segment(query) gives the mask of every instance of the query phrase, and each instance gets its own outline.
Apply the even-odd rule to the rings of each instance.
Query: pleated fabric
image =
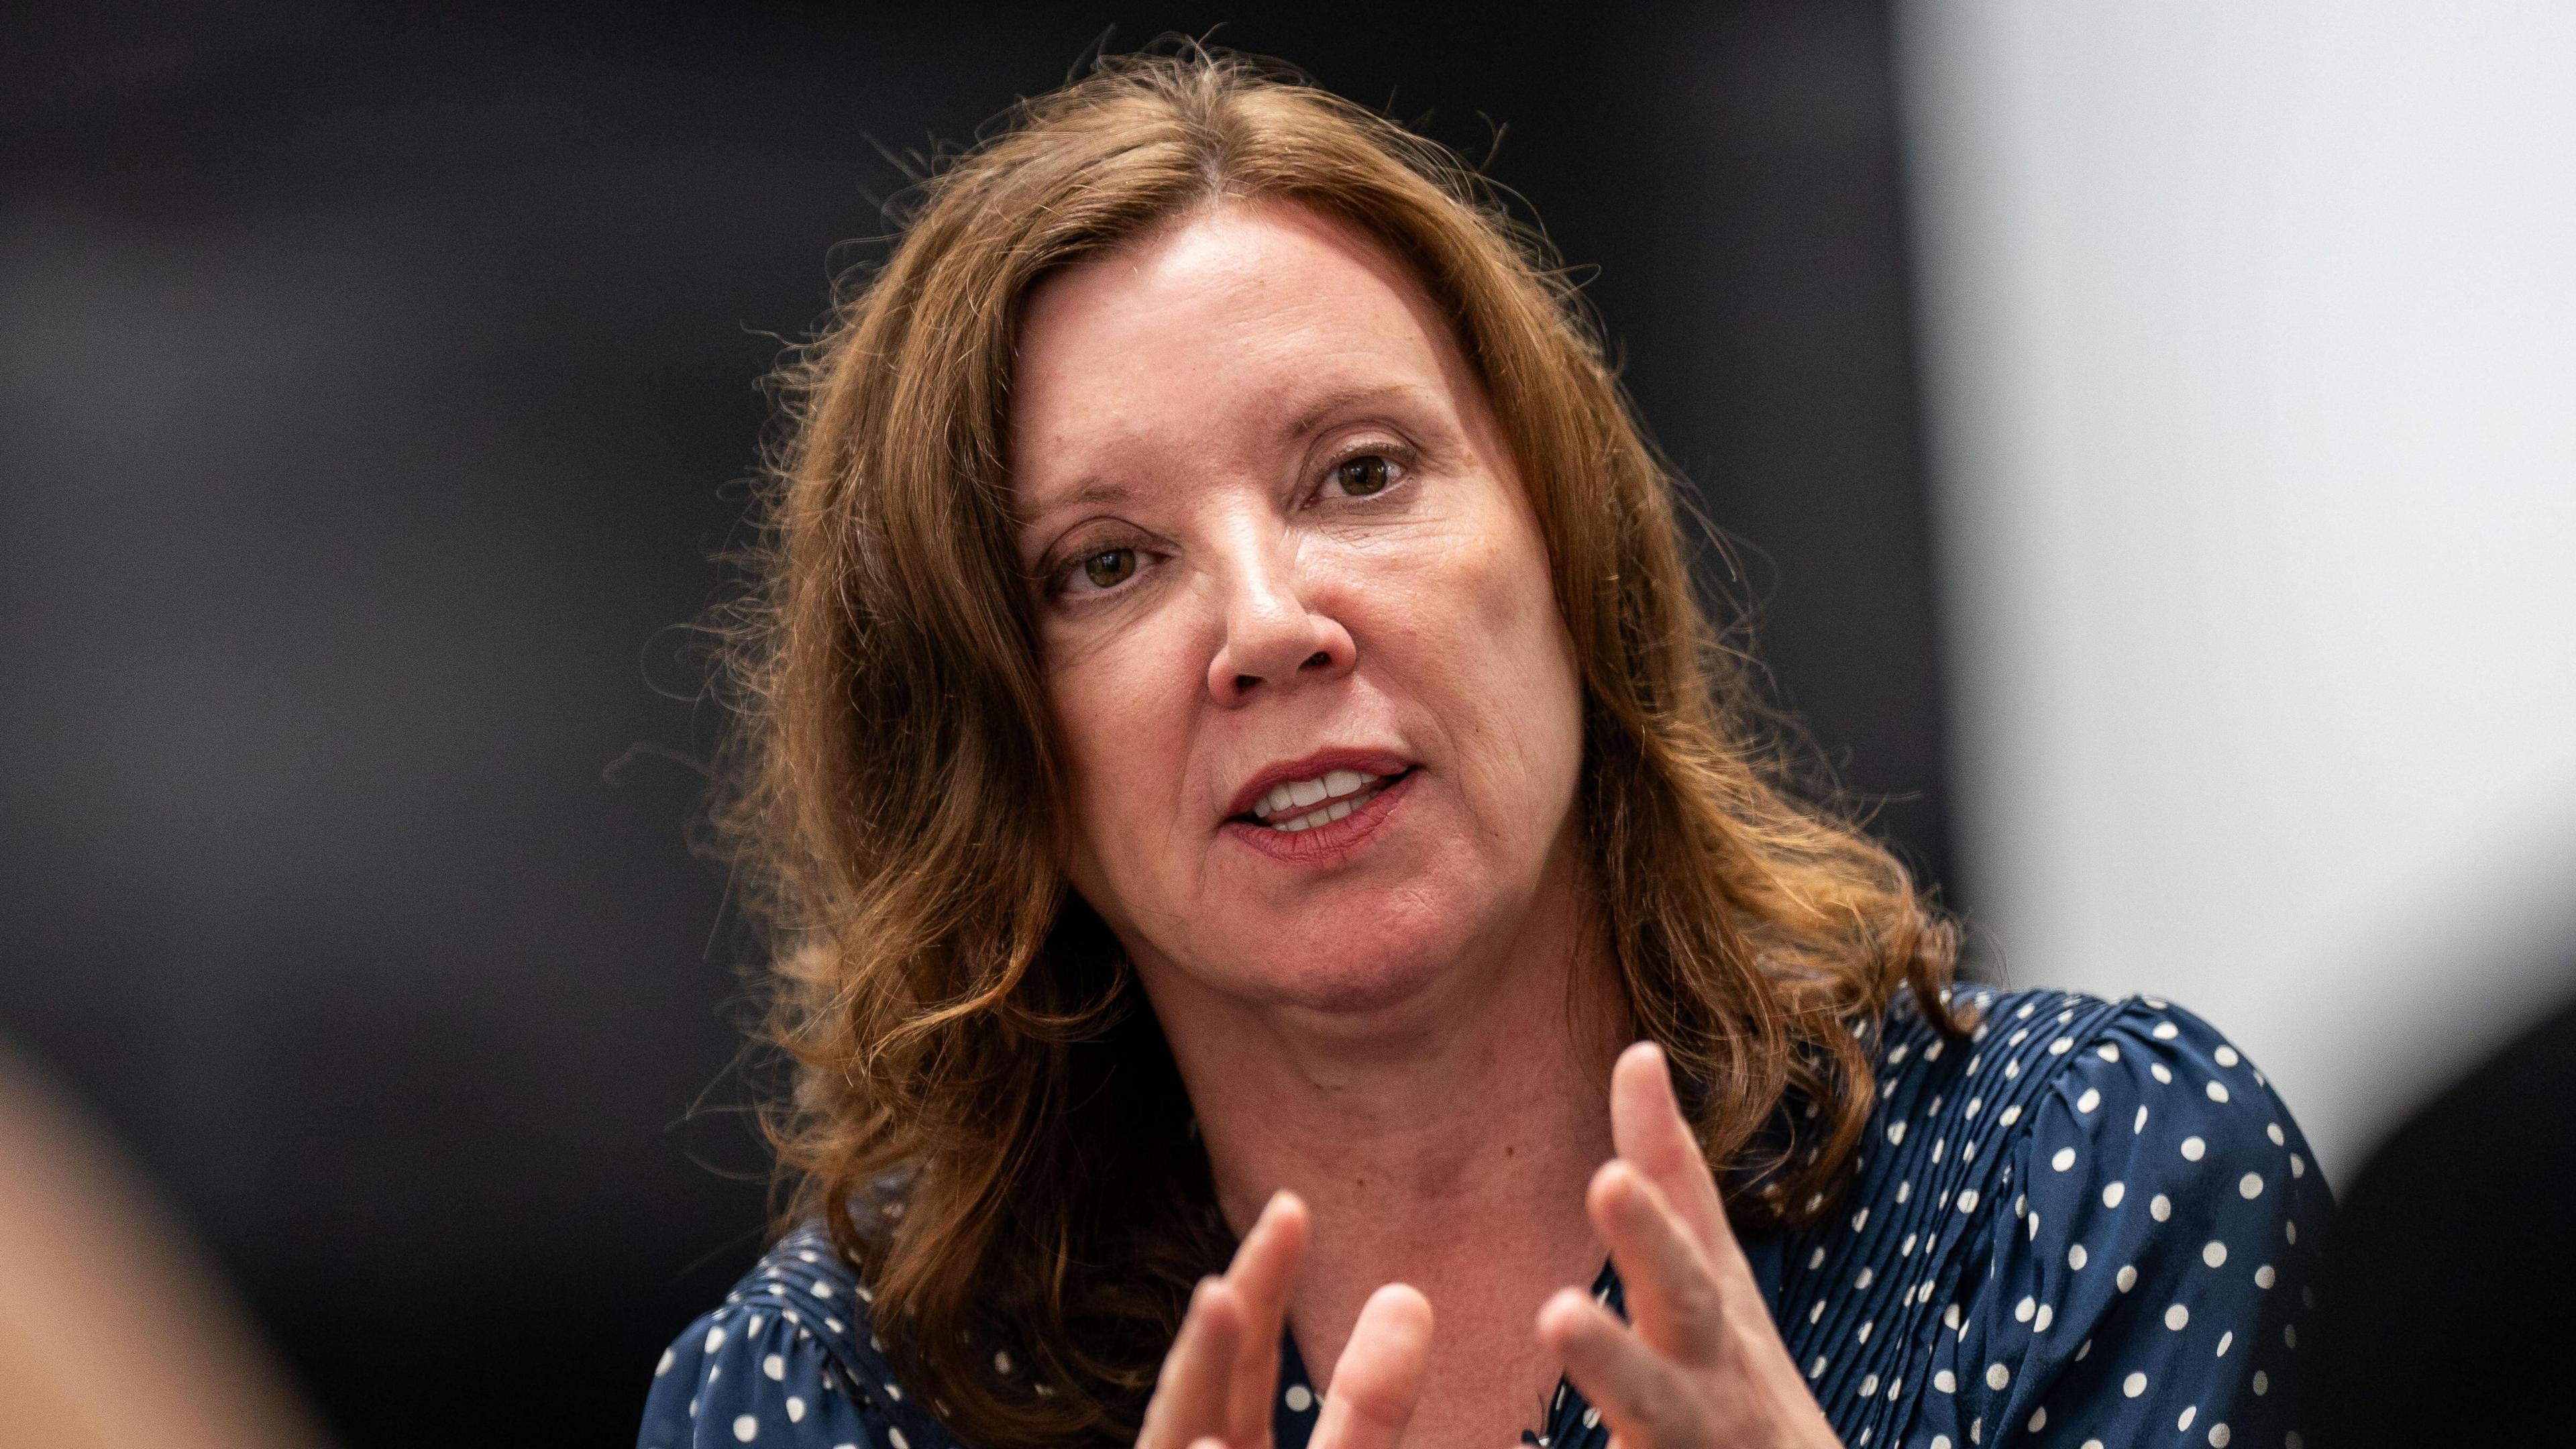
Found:
[[[1965,1040],[1947,1040],[1906,1000],[1871,1034],[1880,1094],[1850,1186],[1821,1226],[1745,1243],[1782,1338],[1843,1441],[1854,1449],[2061,1444],[2073,1449],[2151,1443],[2300,1447],[2295,1370],[2299,1330],[2312,1310],[2311,1255],[2332,1202],[2305,1142],[2260,1071],[2199,1018],[2152,997],[2111,1003],[2065,992],[1961,989],[1956,1001],[1979,1023]],[[765,1443],[799,1449],[952,1449],[936,1413],[900,1385],[871,1329],[867,1290],[810,1228],[775,1247],[721,1305],[686,1328],[655,1368],[638,1449]],[[1523,1440],[1546,1449],[1605,1449],[1610,1426],[1563,1381]],[[1278,1449],[1305,1449],[1319,1402],[1292,1340],[1284,1343],[1274,1426]],[[1594,1291],[1616,1311],[1624,1298],[1615,1267],[1605,1267]],[[1014,1372],[1008,1351],[996,1350],[996,1371]]]

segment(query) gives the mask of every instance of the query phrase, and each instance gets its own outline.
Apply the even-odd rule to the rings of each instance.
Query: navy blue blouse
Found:
[[[1966,989],[1982,1023],[1966,1042],[1947,1042],[1902,1002],[1877,1041],[1880,1096],[1854,1182],[1831,1220],[1805,1231],[1757,1236],[1745,1244],[1782,1336],[1846,1446],[1947,1449],[2006,1444],[2090,1449],[2144,1443],[2300,1449],[2291,1368],[2311,1308],[2311,1253],[2331,1200],[2301,1135],[2260,1072],[2197,1017],[2150,997],[2110,1003],[2063,992]],[[870,1328],[867,1291],[816,1230],[791,1235],[660,1357],[645,1408],[638,1449],[755,1444],[801,1449],[955,1449],[936,1413],[899,1384]],[[1546,1422],[1523,1436],[1543,1449],[1604,1449],[1609,1430],[1577,1391],[1560,1382]],[[1277,1449],[1305,1449],[1319,1403],[1292,1339],[1283,1345]],[[1621,1286],[1606,1267],[1595,1292],[1616,1310]]]

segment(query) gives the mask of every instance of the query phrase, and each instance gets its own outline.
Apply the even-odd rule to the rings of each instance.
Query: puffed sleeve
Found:
[[[2261,1073],[2202,1020],[2158,1000],[2127,1001],[2050,1085],[2012,1159],[2013,1211],[1996,1216],[1985,1286],[1955,1324],[1955,1391],[1970,1409],[1968,1438],[1987,1446],[2041,1444],[2079,1449],[2153,1442],[2300,1449],[2290,1366],[2310,1307],[2312,1254],[2331,1201],[2304,1139]]]
[[[647,1399],[638,1441],[639,1449],[732,1449],[748,1444],[794,1449],[870,1449],[876,1444],[864,1426],[845,1377],[808,1324],[775,1302],[732,1301],[696,1320],[660,1357]]]

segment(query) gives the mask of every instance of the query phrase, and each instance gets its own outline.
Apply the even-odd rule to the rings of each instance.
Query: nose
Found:
[[[1276,549],[1247,549],[1230,562],[1223,585],[1223,635],[1206,677],[1210,695],[1221,707],[1240,707],[1260,696],[1341,678],[1356,664],[1356,645],[1348,630],[1327,612],[1312,606],[1290,544]]]

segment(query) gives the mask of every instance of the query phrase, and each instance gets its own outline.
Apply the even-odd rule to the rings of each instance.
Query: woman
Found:
[[[993,1448],[1133,1440],[1152,1449],[1536,1445],[1887,1444],[2282,1442],[2304,1258],[2324,1190],[2263,1079],[2196,1020],[2155,1002],[1950,990],[1954,937],[1885,849],[1789,794],[1688,582],[1670,487],[1570,294],[1450,156],[1317,91],[1196,54],[1122,61],[1042,102],[935,180],[892,258],[813,354],[771,515],[765,582],[735,637],[746,726],[728,815],[779,940],[778,1038],[800,1069],[778,1136],[800,1226],[658,1365],[640,1443]]]

